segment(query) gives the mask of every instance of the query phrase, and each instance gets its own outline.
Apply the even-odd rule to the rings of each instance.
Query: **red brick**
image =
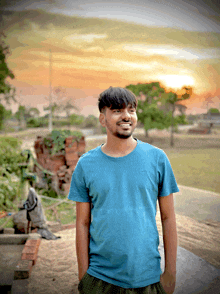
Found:
[[[26,247],[35,247],[39,248],[41,240],[42,239],[33,240],[35,239],[30,239],[26,241],[25,246]]]
[[[23,260],[27,260],[34,261],[37,257],[37,253],[22,253],[22,255],[21,259]]]
[[[76,139],[73,137],[69,137],[67,138],[66,138],[65,142],[65,146],[66,148],[70,148],[74,150],[75,152],[77,149],[77,141],[73,141]]]
[[[24,246],[23,251],[22,249],[22,254],[25,253],[29,253],[27,254],[32,253],[33,253],[33,254],[37,252],[38,248],[35,246]]]
[[[79,153],[84,152],[85,152],[85,149],[86,145],[84,140],[80,140],[78,143],[78,152],[81,152]]]
[[[35,260],[37,258],[38,248],[37,246],[24,246],[24,248],[22,252],[22,258],[20,259],[25,260]]]
[[[32,271],[32,266],[33,264],[31,260],[20,260],[17,265],[14,271],[14,279],[17,280],[22,279],[26,279],[30,277],[31,269]]]

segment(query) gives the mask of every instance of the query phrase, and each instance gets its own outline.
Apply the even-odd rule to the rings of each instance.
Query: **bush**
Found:
[[[19,188],[19,179],[13,172],[12,174],[7,171],[4,167],[1,167],[0,170],[0,210],[7,211],[16,208],[13,202],[17,196]]]
[[[93,115],[88,115],[90,116],[86,117],[85,122],[84,120],[83,127],[86,128],[92,128],[97,127],[98,123],[98,118]]]
[[[70,117],[70,124],[73,125],[79,125],[83,124],[84,120],[85,122],[85,117],[82,115],[72,114]]]
[[[1,137],[0,142],[0,149],[3,146],[9,146],[15,149],[16,149],[20,148],[22,143],[21,140],[18,139],[13,137],[7,136],[3,137]]]
[[[178,115],[180,116],[175,117],[175,122],[176,124],[187,125],[188,123],[187,119],[186,121],[186,117],[183,113],[183,115]]]
[[[18,165],[20,163],[24,162],[24,160],[25,160],[21,154],[21,143],[18,139],[11,137],[1,137],[0,146],[0,166],[4,167],[8,172],[17,174],[18,176],[20,173],[20,169]]]
[[[43,127],[47,127],[48,125],[48,119],[43,117],[38,117],[40,118],[28,118],[27,121],[27,127],[32,128]]]
[[[52,145],[53,143],[53,149],[51,150],[52,154],[55,154],[60,152],[63,153],[65,152],[65,141],[67,137],[72,136],[76,138],[76,141],[80,140],[83,136],[82,132],[78,131],[62,130],[54,130],[45,138],[44,139],[44,143],[50,148]]]
[[[53,126],[57,127],[61,127],[70,125],[70,121],[67,119],[53,119]]]
[[[20,172],[19,163],[25,162],[25,158],[21,155],[21,141],[15,138],[11,137],[1,137],[0,144],[0,202],[0,210],[9,210],[15,207],[14,206],[13,202],[18,194],[20,182],[19,178],[20,176]]]

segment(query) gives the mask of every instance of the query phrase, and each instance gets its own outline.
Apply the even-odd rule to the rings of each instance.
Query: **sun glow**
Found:
[[[179,89],[183,87],[184,86],[189,86],[193,87],[195,85],[195,81],[193,77],[185,75],[162,75],[158,76],[158,78],[166,87],[174,89]]]

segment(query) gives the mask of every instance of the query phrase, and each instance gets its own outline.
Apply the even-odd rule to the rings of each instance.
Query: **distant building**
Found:
[[[207,114],[202,114],[200,120],[199,118],[199,123],[203,125],[210,126],[210,124],[212,124],[211,126],[218,126],[216,125],[220,126],[220,113],[205,113]]]

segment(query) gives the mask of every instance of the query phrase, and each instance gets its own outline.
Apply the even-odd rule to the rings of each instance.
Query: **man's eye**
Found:
[[[115,109],[115,110],[112,111],[118,113],[121,111],[119,109]]]

